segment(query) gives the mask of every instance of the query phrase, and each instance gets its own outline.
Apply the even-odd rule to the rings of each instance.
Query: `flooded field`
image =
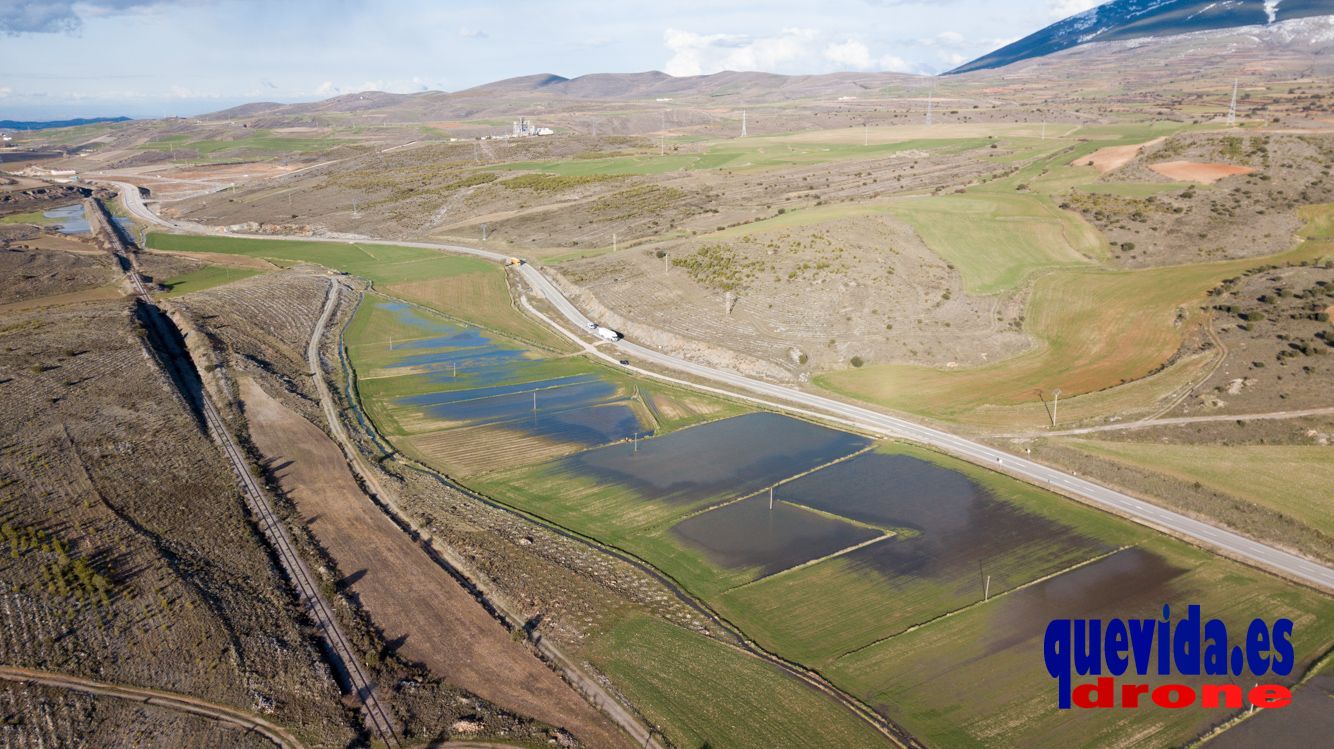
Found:
[[[582,474],[603,483],[617,484],[630,489],[643,498],[663,502],[688,504],[716,497],[739,497],[870,446],[869,439],[773,413],[755,413],[706,424],[640,443],[636,453],[627,446],[616,446],[585,452],[562,461],[561,470]]]
[[[673,527],[672,533],[690,545],[701,550],[716,564],[733,569],[758,568],[757,576],[766,576],[834,553],[884,535],[882,531],[828,517],[784,502],[775,502],[771,509],[767,495],[760,495],[691,517]]]
[[[84,235],[90,232],[91,228],[86,218],[82,203],[76,203],[42,212],[44,217],[55,220],[55,228],[62,233],[73,235]],[[127,219],[112,216],[112,220],[123,229],[128,229],[131,225]]]
[[[862,648],[834,661],[827,673],[881,710],[895,715],[913,730],[942,737],[944,746],[983,746],[992,743],[996,715],[1007,715],[1006,746],[1102,746],[1116,744],[1129,710],[1056,711],[1056,682],[1048,675],[1042,657],[1043,637],[1048,621],[1057,618],[1159,618],[1164,604],[1170,604],[1174,619],[1184,615],[1187,604],[1200,604],[1204,617],[1227,621],[1229,634],[1241,637],[1252,617],[1288,617],[1294,621],[1294,647],[1299,663],[1292,677],[1267,677],[1288,684],[1329,645],[1331,604],[1327,598],[1301,592],[1279,579],[1159,537],[1006,595],[923,628]],[[1194,707],[1180,710],[1137,710],[1137,728],[1154,745],[1177,745],[1232,715],[1235,711]],[[1274,742],[1236,743],[1220,740],[1219,746],[1305,746],[1309,742],[1285,743],[1281,738],[1313,736],[1301,727],[1257,722],[1252,737],[1271,736]],[[1203,682],[1253,684],[1254,678],[1175,676],[1126,677],[1132,682],[1151,685],[1175,681],[1198,688]],[[1278,712],[1290,725],[1300,702]],[[960,698],[960,684],[970,685],[966,698]]]
[[[627,552],[658,568],[766,648],[821,672],[880,712],[947,746],[1105,745],[1119,743],[1127,730],[1119,710],[1056,714],[1054,688],[1041,659],[1042,632],[1053,617],[1155,617],[1164,604],[1199,603],[1232,626],[1259,613],[1293,618],[1300,671],[1334,641],[1334,605],[1327,599],[998,473],[915,446],[873,440],[775,413],[737,413],[701,394],[669,392],[575,356],[560,356],[391,301],[375,305],[377,334],[361,355],[368,409],[399,446],[498,500]],[[1152,743],[1179,744],[1226,716],[1197,710],[1159,711],[1141,719]],[[1236,736],[1305,741],[1314,734],[1260,719]],[[1326,692],[1313,687],[1295,710],[1319,711]]]
[[[435,461],[449,472],[470,474],[561,455],[578,450],[651,434],[655,429],[644,408],[636,406],[634,393],[618,382],[585,367],[573,375],[554,370],[550,358],[478,328],[431,316],[401,302],[376,302],[372,312],[386,316],[397,339],[389,338],[377,355],[382,365],[364,387],[381,415],[398,427],[418,456]]]
[[[1066,564],[1072,556],[1085,558],[1108,551],[1111,547],[1072,528],[1002,500],[964,474],[913,456],[872,453],[839,463],[778,487],[776,494],[781,499],[879,526],[917,531],[914,535],[853,552],[848,559],[890,577],[908,576],[950,580],[965,578],[971,594],[980,570],[991,576],[995,591],[1029,580],[1034,566],[1045,567],[1044,562]],[[999,560],[1022,556],[1021,570]]]

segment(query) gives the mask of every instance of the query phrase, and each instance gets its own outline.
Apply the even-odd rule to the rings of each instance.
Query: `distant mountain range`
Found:
[[[1180,35],[1185,33],[1248,26],[1262,26],[1295,19],[1334,14],[1334,0],[1113,0],[1060,21],[1022,39],[951,70],[948,74],[1000,67],[1024,60],[1039,57],[1087,43]]]
[[[0,120],[0,130],[27,131],[77,126],[101,123],[114,123],[128,121],[130,117],[116,117],[81,118],[65,120],[41,121],[30,121]]]

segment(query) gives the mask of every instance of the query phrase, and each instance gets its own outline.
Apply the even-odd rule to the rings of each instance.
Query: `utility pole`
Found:
[[[747,114],[745,110],[743,110],[742,115],[742,120],[740,137],[746,137],[748,133],[747,132]]]
[[[532,399],[533,403],[532,408],[534,415],[537,411],[537,392],[535,389],[532,394]]]
[[[664,252],[663,258],[664,262],[664,275],[669,274],[669,253]]]
[[[1052,418],[1052,426],[1054,427],[1056,423],[1057,410],[1059,402],[1059,397],[1062,391],[1059,387],[1053,390],[1054,401],[1053,399]]]
[[[925,123],[927,126],[931,126],[933,121],[933,109],[934,87],[934,81],[932,81],[927,104],[925,118]]]
[[[612,235],[613,243],[613,251],[614,253],[618,250],[617,243],[617,236],[614,231]]]
[[[985,579],[984,594],[984,603],[989,599],[989,587],[991,575],[987,575]]]
[[[1045,141],[1046,122],[1043,120],[1041,128],[1041,134],[1040,139]]]
[[[864,147],[869,145],[869,132],[868,123],[864,122],[863,126],[864,136]]]
[[[457,363],[455,360],[453,363],[452,361],[453,371],[453,377],[456,378],[457,376]]]
[[[633,452],[637,454],[637,447],[638,433],[635,431],[633,439]]]
[[[482,241],[486,241],[487,237],[488,230],[488,226],[485,222],[481,224],[482,237]]]
[[[663,110],[660,137],[660,155],[665,155],[665,141],[666,119],[666,110]]]
[[[1238,79],[1234,78],[1234,83],[1232,91],[1231,99],[1226,121],[1227,126],[1234,126],[1236,122],[1236,112],[1238,85]]]
[[[769,510],[771,511],[773,510],[774,496],[774,488],[772,485],[769,490]]]

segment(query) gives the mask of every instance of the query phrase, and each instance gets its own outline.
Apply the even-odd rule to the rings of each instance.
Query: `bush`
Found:
[[[859,368],[864,365],[864,360],[859,356],[853,356],[850,360],[850,364],[855,368]]]

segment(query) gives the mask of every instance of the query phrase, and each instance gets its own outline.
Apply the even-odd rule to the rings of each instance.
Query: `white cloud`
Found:
[[[962,46],[966,43],[965,37],[960,33],[953,31],[944,31],[935,36],[923,41],[925,46],[933,46],[951,48]]]
[[[1103,4],[1104,0],[1051,0],[1049,10],[1049,17],[1055,20],[1062,19],[1079,13],[1099,5]]]
[[[488,38],[488,34],[484,31],[478,29],[466,27],[458,28],[458,36],[463,38],[472,39],[483,39]]]
[[[315,90],[315,94],[320,95],[326,95],[338,92],[338,90],[334,85],[332,81],[323,81]]]
[[[893,55],[884,55],[878,61],[877,66],[880,70],[892,72],[909,73],[914,72],[914,66],[906,60],[900,57]]]
[[[8,97],[12,92],[12,87],[8,86],[0,86],[0,98]]]
[[[794,27],[769,36],[756,37],[740,34],[702,34],[671,28],[664,32],[664,43],[670,55],[663,68],[669,75],[680,76],[705,75],[725,70],[760,71],[779,73],[811,73],[854,70],[883,70],[906,71],[912,66],[896,55],[877,56],[865,42],[851,38],[838,38],[818,29]]]
[[[872,67],[872,58],[869,50],[865,44],[853,39],[841,43],[828,45],[823,52],[826,59],[846,69],[863,70]]]

